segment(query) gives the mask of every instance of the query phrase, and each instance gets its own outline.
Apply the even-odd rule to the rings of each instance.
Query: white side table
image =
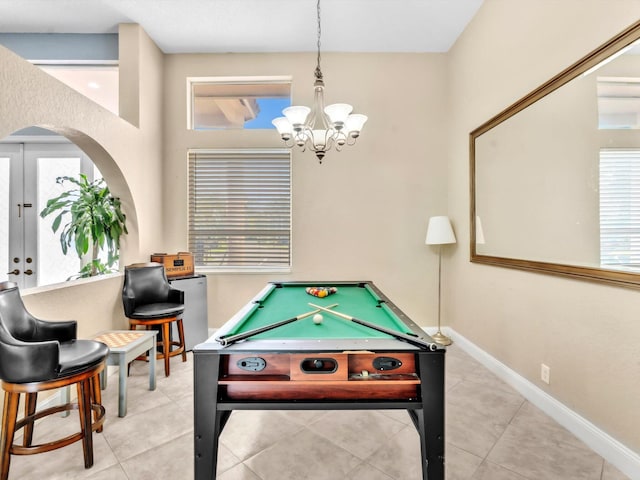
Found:
[[[109,347],[110,352],[107,358],[107,365],[119,366],[119,392],[118,417],[124,417],[127,412],[127,388],[128,364],[136,358],[146,352],[149,352],[150,363],[149,378],[149,390],[155,390],[156,386],[156,364],[155,360],[156,344],[156,331],[145,331],[118,330],[114,331],[105,331],[96,335],[93,339],[104,343]],[[106,368],[101,374],[101,386],[102,390],[106,389],[107,383]]]

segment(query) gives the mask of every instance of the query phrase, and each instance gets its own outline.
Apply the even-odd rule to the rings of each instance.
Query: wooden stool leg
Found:
[[[31,416],[35,413],[37,404],[37,393],[27,393],[25,396],[25,417]],[[23,443],[24,446],[31,446],[33,438],[34,423],[30,422],[24,426]]]
[[[170,352],[171,350],[170,333],[169,329],[170,325],[169,321],[162,324],[162,336],[163,352],[165,372],[165,376],[168,377],[170,374]]]
[[[20,393],[15,393],[5,392],[0,439],[0,480],[8,480],[9,473],[11,449],[14,439],[19,400]]]
[[[82,440],[85,468],[90,468],[93,464],[93,447],[92,424],[91,401],[92,379],[86,379],[77,383],[78,404],[78,408],[80,420],[80,426],[83,436]]]
[[[184,333],[183,322],[182,318],[178,318],[177,322],[180,346],[183,350],[182,351],[182,361],[185,362],[187,361],[186,350],[185,338]]]
[[[91,378],[91,404],[101,405],[101,393],[100,376],[99,374]],[[99,414],[98,412],[94,412],[94,421],[97,421]],[[96,431],[100,434],[103,430],[103,426],[100,426]],[[106,366],[104,372],[106,376]]]

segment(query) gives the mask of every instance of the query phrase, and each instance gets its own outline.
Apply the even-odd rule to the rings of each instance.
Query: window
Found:
[[[640,149],[600,149],[600,249],[601,265],[610,268],[623,269],[631,267],[637,270],[640,265]]]
[[[291,104],[290,99],[291,81],[290,77],[210,77],[206,78],[187,78],[189,95],[188,102],[189,117],[188,122],[188,128],[194,130],[238,129],[269,129],[274,128],[270,122],[275,118],[281,116],[281,111]]]
[[[193,253],[197,266],[236,271],[251,270],[289,270],[291,263],[291,170],[290,151],[282,149],[265,149],[261,150],[189,150],[189,250]]]
[[[640,78],[630,77],[597,77],[597,89],[599,129],[636,129],[640,128],[640,118],[638,112],[640,112]]]

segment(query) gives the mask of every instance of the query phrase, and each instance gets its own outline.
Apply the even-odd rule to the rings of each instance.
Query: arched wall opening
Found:
[[[113,272],[126,263],[128,246],[137,244],[137,215],[131,192],[122,172],[109,152],[97,141],[85,133],[72,128],[40,125],[18,130],[0,142],[0,265],[6,270],[0,270],[0,281],[14,281],[22,288],[32,288],[52,285],[79,278],[81,268],[91,262],[91,254],[79,258],[74,249],[70,248],[65,256],[60,246],[60,233],[70,217],[66,215],[55,233],[50,226],[61,209],[43,218],[40,214],[48,200],[78,186],[68,180],[60,184],[55,179],[66,176],[79,180],[81,175],[86,176],[89,182],[103,178],[112,195],[120,200],[126,219],[126,226],[129,234],[121,237],[120,261],[110,266],[107,272]],[[100,255],[103,263],[107,263],[106,251]]]

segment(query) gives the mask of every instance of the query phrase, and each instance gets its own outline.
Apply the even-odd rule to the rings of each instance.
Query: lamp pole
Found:
[[[452,342],[450,338],[441,332],[441,258],[442,244],[438,244],[438,251],[439,262],[438,275],[438,328],[437,332],[432,337],[436,343],[443,345],[450,345]]]
[[[429,219],[425,243],[428,245],[437,245],[438,247],[438,328],[437,333],[431,336],[436,343],[443,345],[450,345],[452,342],[450,338],[441,332],[441,275],[442,245],[456,243],[456,239],[448,216],[434,216]]]

